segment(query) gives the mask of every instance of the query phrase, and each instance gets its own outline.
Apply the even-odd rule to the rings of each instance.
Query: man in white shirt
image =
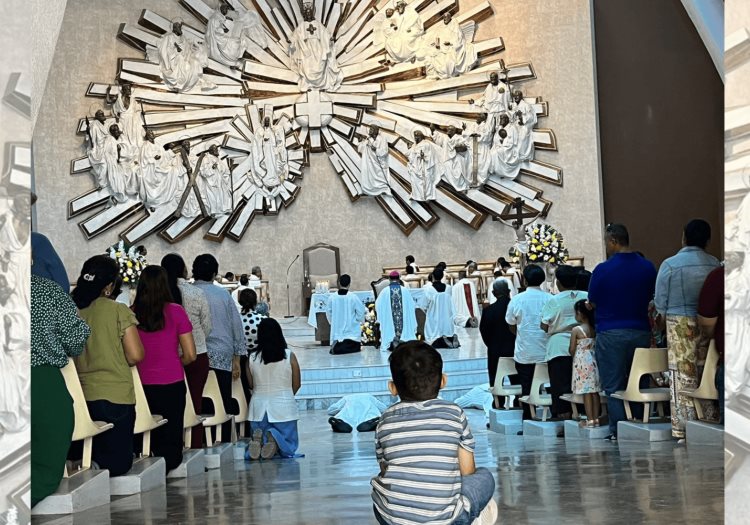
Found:
[[[425,340],[435,348],[455,348],[459,346],[453,322],[454,317],[451,287],[442,282],[444,275],[442,268],[437,268],[432,272],[433,280],[431,286],[425,286],[423,295],[418,307],[426,312],[426,318],[424,330]]]
[[[240,283],[238,287],[231,293],[232,297],[239,308],[240,308],[239,299],[239,294],[244,290],[250,288],[249,284],[249,278],[247,274],[242,274],[240,277]]]
[[[543,307],[552,296],[540,288],[545,279],[545,272],[539,265],[530,264],[524,270],[524,278],[528,286],[526,290],[512,298],[507,308],[506,319],[511,331],[516,334],[514,358],[522,389],[522,395],[526,396],[530,394],[536,363],[545,363],[547,340],[547,334],[540,327]],[[528,405],[524,404],[524,419],[530,419],[531,415]]]
[[[363,303],[356,295],[348,293],[352,278],[345,273],[339,279],[339,287],[336,293],[330,295],[326,310],[326,316],[331,326],[330,339],[332,343],[330,354],[343,354],[359,352],[361,348],[361,325],[364,320],[366,309]]]
[[[249,277],[250,286],[255,288],[260,286],[260,283],[262,279],[262,272],[260,266],[254,266],[251,270],[251,274]]]
[[[459,281],[455,283],[452,289],[452,297],[454,312],[454,322],[456,326],[467,327],[477,327],[480,313],[476,290],[476,286],[472,280],[468,279],[466,270],[459,272]]]

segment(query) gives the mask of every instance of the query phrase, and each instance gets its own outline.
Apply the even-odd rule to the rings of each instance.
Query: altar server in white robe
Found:
[[[409,289],[401,285],[399,272],[394,271],[389,274],[390,283],[388,287],[381,291],[376,300],[375,307],[378,321],[380,326],[381,346],[381,351],[390,351],[401,342],[416,340],[416,330],[417,326],[415,304]]]
[[[425,341],[429,343],[436,348],[454,348],[458,346],[458,341],[455,333],[454,312],[451,287],[442,282],[444,275],[442,268],[435,268],[432,273],[433,280],[431,286],[423,288],[424,293],[418,305],[426,314],[426,318],[424,330]]]
[[[155,144],[155,136],[153,131],[149,130],[146,133],[146,140],[141,147],[139,165],[141,176],[139,195],[147,209],[153,212],[157,208],[173,201],[177,191],[178,177],[181,161],[173,152]]]
[[[280,125],[272,126],[270,117],[264,117],[262,126],[255,134],[255,141],[253,154],[255,161],[255,171],[261,179],[263,186],[270,190],[282,184],[288,175],[288,154],[285,141],[285,132]]]
[[[523,99],[523,94],[519,89],[513,93],[513,103],[511,106],[510,111],[514,117],[514,121],[518,132],[518,154],[520,161],[531,160],[534,158],[534,150],[533,129],[537,122],[537,117],[533,106]]]
[[[335,294],[331,294],[326,308],[326,316],[331,326],[330,339],[332,343],[330,354],[346,354],[361,351],[361,326],[366,314],[366,309],[360,298],[353,294],[349,293],[349,287],[351,283],[351,276],[344,274],[338,279],[339,289]]]
[[[472,186],[480,186],[484,184],[489,177],[491,166],[491,150],[493,145],[495,121],[488,121],[486,112],[477,116],[476,122],[470,125],[467,129],[468,138],[472,147],[472,168],[470,180]]]
[[[464,327],[477,327],[480,314],[479,306],[476,289],[474,282],[466,277],[467,271],[459,271],[459,280],[452,286],[452,296],[454,311],[454,325]]]
[[[205,154],[200,169],[200,175],[198,179],[198,187],[204,202],[208,216],[217,217],[231,213],[233,208],[231,175],[225,160],[221,159],[218,145],[213,144]]]
[[[342,398],[329,407],[327,413],[330,416],[328,421],[332,428],[333,432],[340,433],[351,433],[354,428],[359,432],[368,432],[375,431],[376,427],[381,415],[388,407],[383,403],[372,395],[360,393],[347,395]]]
[[[314,18],[313,3],[305,3],[303,7],[304,22],[296,27],[291,36],[288,52],[292,62],[290,67],[299,75],[298,86],[301,91],[309,91],[315,89],[334,91],[339,88],[343,80],[343,73],[337,62],[336,55],[329,30],[320,22]]]
[[[424,33],[424,26],[421,17],[413,7],[407,5],[403,0],[398,0],[395,5],[395,12],[392,18],[387,19],[387,23],[394,23],[395,27],[388,31],[388,37],[385,43],[385,48],[388,55],[391,60],[396,63],[400,63],[420,58],[421,52],[421,40]]]
[[[442,175],[442,152],[432,141],[426,140],[422,132],[418,129],[414,134],[414,143],[408,150],[407,155],[408,161],[407,170],[411,185],[411,200],[423,202],[437,199],[437,186]]]
[[[360,177],[359,181],[364,195],[373,196],[384,194],[391,195],[391,190],[388,182],[389,164],[388,142],[380,132],[378,125],[371,125],[369,129],[368,137],[359,143],[358,150],[361,156],[360,171]]]
[[[510,90],[506,84],[501,82],[497,72],[490,73],[490,82],[486,87],[481,97],[477,100],[469,99],[469,103],[474,105],[482,109],[489,114],[490,119],[493,117],[497,118],[501,114],[507,112],[512,102]]]
[[[473,43],[467,42],[463,32],[457,21],[453,19],[451,12],[446,12],[443,16],[443,22],[435,25],[425,38],[430,44],[425,47],[427,55],[427,73],[430,78],[444,79],[460,75],[469,71],[477,61],[477,55]]]
[[[208,53],[204,43],[196,41],[184,34],[182,22],[175,22],[172,26],[172,31],[165,34],[160,38],[156,51],[148,51],[149,60],[158,61],[163,80],[167,87],[174,91],[181,92],[190,91],[194,86],[199,86],[203,92],[217,88],[215,84],[203,78],[203,68],[208,65]]]
[[[87,125],[87,136],[89,140],[89,145],[87,153],[98,188],[104,188],[108,187],[107,174],[107,165],[103,157],[104,148],[104,144],[109,134],[107,122],[103,109],[97,109],[94,120],[86,119]]]
[[[137,161],[140,151],[125,140],[118,126],[114,123],[110,128],[110,135],[106,138],[103,149],[103,155],[106,168],[108,186],[113,199],[117,203],[123,203],[132,197],[137,197],[139,192],[139,178]]]
[[[447,131],[447,135],[440,132],[435,129],[432,130],[432,137],[435,142],[442,150],[442,159],[443,179],[453,187],[456,191],[465,192],[469,189],[469,179],[472,159],[469,145],[465,138],[458,134],[455,126],[449,125]]]

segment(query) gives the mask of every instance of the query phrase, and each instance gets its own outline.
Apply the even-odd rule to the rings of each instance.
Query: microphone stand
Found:
[[[285,319],[289,319],[295,317],[291,315],[290,302],[289,272],[291,268],[301,255],[297,254],[293,261],[290,264],[287,270],[286,275],[287,302],[288,310],[288,315],[284,316]]]

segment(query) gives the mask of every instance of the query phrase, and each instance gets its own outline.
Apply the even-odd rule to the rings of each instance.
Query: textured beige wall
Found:
[[[222,270],[247,271],[254,263],[263,266],[264,276],[271,279],[276,314],[286,313],[284,273],[289,262],[306,247],[319,241],[341,247],[342,271],[352,274],[354,287],[361,289],[379,275],[382,265],[401,264],[405,255],[412,252],[420,263],[493,259],[507,252],[514,238],[512,230],[488,220],[478,233],[440,212],[441,220],[429,231],[418,229],[407,239],[385,215],[375,201],[366,199],[350,204],[343,186],[324,155],[313,155],[297,201],[277,217],[257,217],[240,244],[228,240],[220,245],[203,240],[199,231],[175,247],[153,237],[146,241],[153,263],[170,251],[178,251],[188,259],[207,250],[217,255]],[[542,96],[550,102],[550,116],[540,123],[555,130],[560,152],[538,152],[538,158],[564,168],[564,187],[560,188],[541,183],[545,198],[555,201],[548,220],[564,233],[572,255],[584,255],[589,265],[601,260],[603,253],[600,239],[602,227],[590,8],[589,0],[501,0],[492,2],[497,15],[481,24],[477,40],[501,35],[506,41],[505,62],[531,60],[539,78],[522,86],[527,95]],[[84,258],[101,251],[118,239],[114,231],[86,243],[75,221],[66,221],[66,202],[94,186],[89,176],[69,176],[69,160],[83,153],[82,140],[73,133],[78,118],[84,115],[94,101],[83,96],[89,81],[105,82],[114,79],[117,57],[137,57],[141,54],[115,39],[120,22],[136,23],[141,9],[152,9],[167,17],[180,16],[192,21],[174,0],[69,0],[35,131],[35,156],[40,230],[50,235],[72,276],[76,275]],[[291,271],[292,312],[299,311],[302,269],[300,260]],[[462,9],[470,8],[476,1],[461,0]]]

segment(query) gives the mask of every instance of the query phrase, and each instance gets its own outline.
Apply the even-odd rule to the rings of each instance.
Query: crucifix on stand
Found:
[[[524,226],[530,223],[538,217],[539,213],[535,211],[524,211],[525,200],[517,196],[506,208],[503,213],[499,215],[498,219],[507,225],[513,228],[516,234],[516,248],[521,254],[520,261],[521,271],[525,266],[525,256],[528,251],[528,244],[525,238],[525,231]],[[525,223],[525,219],[530,219]]]

